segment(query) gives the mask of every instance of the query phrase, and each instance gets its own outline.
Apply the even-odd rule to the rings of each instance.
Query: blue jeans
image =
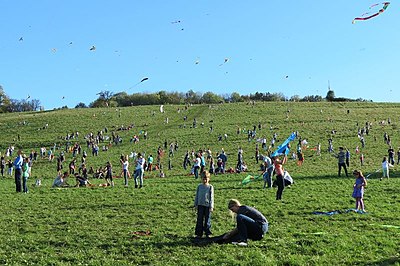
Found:
[[[124,169],[123,171],[124,179],[125,186],[128,186],[128,171]]]
[[[211,224],[211,214],[210,207],[203,206],[199,205],[198,207],[197,205],[197,219],[195,231],[195,235],[200,237],[203,235],[203,231],[204,232],[206,236],[211,235],[211,230],[210,232]]]
[[[199,171],[200,167],[198,166],[194,166],[194,177],[197,179],[199,175]]]
[[[134,177],[135,187],[139,186],[138,185],[137,178],[139,178],[140,186],[141,188],[143,185],[143,169],[136,169],[134,173]]]
[[[264,188],[269,187],[267,188],[272,188],[272,176],[274,168],[275,167],[271,167],[269,168],[268,168],[266,172],[265,172],[263,176],[264,184]]]
[[[23,192],[26,193],[28,192],[28,187],[27,183],[28,177],[23,177]]]
[[[247,239],[256,240],[260,240],[262,239],[264,234],[268,231],[268,223],[262,224],[262,225],[249,217],[242,214],[238,214],[236,218],[237,222],[237,224],[238,234],[231,240],[236,241],[247,241]]]
[[[22,191],[21,187],[21,183],[22,169],[20,168],[16,168],[15,171],[15,180],[16,188],[16,192],[20,192]]]

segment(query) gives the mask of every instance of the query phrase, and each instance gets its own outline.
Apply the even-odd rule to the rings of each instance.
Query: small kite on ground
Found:
[[[369,12],[367,12],[363,14],[359,17],[354,18],[352,22],[354,24],[356,21],[361,20],[368,20],[379,15],[385,11],[390,4],[390,2],[383,2],[382,4],[383,6],[379,11],[372,14]],[[376,6],[380,5],[378,2],[377,4],[371,5],[369,8],[371,9]]]
[[[248,175],[242,180],[241,184],[244,185],[248,184],[249,183],[257,180],[261,178],[262,176],[263,175],[255,176],[250,174]]]

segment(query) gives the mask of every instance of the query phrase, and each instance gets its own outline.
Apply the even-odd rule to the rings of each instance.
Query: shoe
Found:
[[[135,188],[138,188],[138,185],[135,185]]]
[[[143,186],[141,185],[139,186],[140,190]]]
[[[247,246],[248,245],[247,242],[241,241],[237,242],[232,242],[232,244],[240,246]]]

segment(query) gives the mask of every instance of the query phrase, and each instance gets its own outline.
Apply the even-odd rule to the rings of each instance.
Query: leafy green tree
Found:
[[[243,98],[242,97],[239,93],[235,92],[233,92],[230,97],[230,100],[233,102],[243,102]]]
[[[335,98],[335,94],[333,90],[328,90],[326,97],[326,100],[330,101],[334,101]]]
[[[203,94],[202,98],[202,102],[209,104],[213,104],[223,102],[223,98],[222,97],[215,94],[211,92],[207,92]]]
[[[75,107],[76,108],[87,108],[86,104],[82,102],[78,103]]]
[[[0,84],[0,111],[1,113],[8,112],[9,106],[11,102],[10,103],[10,98],[8,97],[4,91],[2,86]]]

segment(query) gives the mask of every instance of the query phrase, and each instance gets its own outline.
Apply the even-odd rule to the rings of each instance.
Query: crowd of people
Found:
[[[122,171],[115,170],[110,160],[95,170],[93,166],[87,167],[87,149],[92,156],[99,156],[99,152],[107,152],[110,148],[120,145],[123,141],[120,135],[112,131],[111,138],[106,135],[109,129],[105,128],[95,134],[91,133],[85,135],[86,147],[82,147],[78,139],[79,132],[68,134],[65,138],[65,148],[56,144],[48,149],[41,147],[38,154],[34,149],[27,155],[23,154],[22,150],[18,150],[14,161],[11,160],[15,150],[14,146],[8,147],[4,156],[1,157],[0,172],[3,177],[6,173],[11,176],[14,172],[16,192],[28,193],[28,180],[32,175],[33,162],[42,159],[51,162],[56,161],[56,170],[57,174],[52,184],[52,188],[83,187],[95,187],[94,182],[89,181],[90,177],[105,180],[98,186],[115,187],[115,178],[121,177],[124,186],[129,187],[129,180],[133,179],[135,188],[143,188],[144,182],[144,177],[147,172],[159,171],[158,177],[165,177],[162,162],[166,161],[164,156],[168,150],[168,170],[172,170],[172,162],[179,147],[177,139],[171,142],[164,141],[164,148],[158,146],[155,159],[150,153],[147,157],[145,152],[126,154],[120,154],[119,163]],[[236,167],[228,167],[228,156],[223,148],[213,154],[210,148],[195,150],[185,150],[182,166],[184,170],[190,169],[189,174],[196,179],[201,179],[201,183],[197,187],[194,204],[197,211],[197,218],[195,228],[196,239],[201,239],[204,234],[207,239],[211,239],[211,215],[214,209],[214,188],[210,183],[212,176],[230,173],[240,173],[248,171],[243,149],[238,146],[236,162],[230,163]],[[257,165],[261,162],[262,177],[264,182],[262,187],[270,189],[276,186],[276,200],[281,202],[285,188],[293,184],[293,180],[289,174],[284,168],[288,160],[288,152],[291,148],[288,142],[285,151],[277,155],[272,153],[278,143],[277,134],[273,133],[268,146],[266,137],[257,139],[257,126],[253,126],[253,130],[247,130],[247,141],[256,141],[254,158]],[[228,233],[213,238],[215,242],[232,243],[245,246],[248,239],[255,240],[260,240],[268,230],[268,222],[264,215],[255,208],[243,205],[236,199],[231,199],[228,204],[228,209],[236,215],[236,228]],[[363,199],[367,180],[360,170],[354,170],[353,174],[355,178],[352,197],[356,198],[356,211],[366,212]],[[329,137],[327,152],[332,153],[338,159],[338,176],[342,177],[342,169],[348,178],[351,152],[347,147],[339,147],[338,153],[334,153],[333,140]],[[395,165],[395,154],[389,135],[384,133],[384,142],[389,146],[388,155],[383,158],[382,165],[382,178],[389,178],[389,169]],[[295,150],[292,154],[292,159],[296,159],[298,168],[302,166],[305,158],[304,151],[308,146],[307,140],[303,139],[295,132],[298,143]],[[366,126],[359,130],[357,134],[363,149],[366,145],[365,137],[370,131],[371,124],[366,122]],[[355,152],[360,156],[361,167],[365,157],[357,145]],[[314,149],[317,156],[321,156],[321,145],[319,142]],[[134,145],[139,142],[139,135],[134,135],[130,142]],[[70,156],[66,172],[63,166]],[[120,128],[119,130],[130,130],[133,126]],[[399,149],[397,164],[400,164],[400,147]],[[197,128],[197,122],[194,118],[193,128]],[[41,185],[39,177],[34,184]],[[237,134],[244,132],[238,127]],[[69,183],[67,179],[74,179],[73,183]],[[258,131],[263,126],[259,122]],[[133,162],[133,170],[128,169]],[[336,134],[336,130],[332,130],[332,135]],[[145,141],[147,138],[147,131],[145,131]],[[228,134],[224,134],[226,141]],[[222,141],[222,137],[217,140]]]

